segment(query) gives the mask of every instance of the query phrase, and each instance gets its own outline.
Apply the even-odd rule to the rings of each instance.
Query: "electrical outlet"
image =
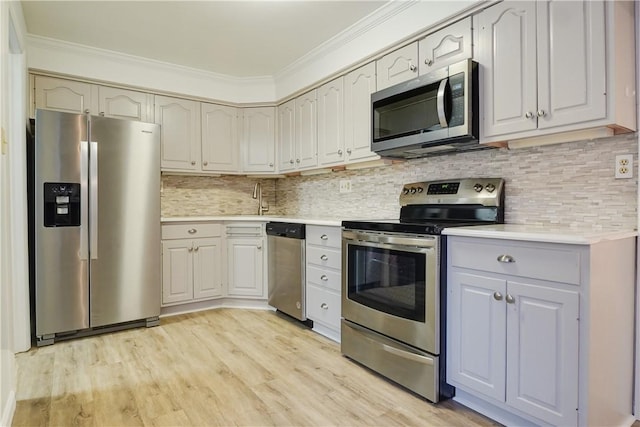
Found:
[[[340,180],[339,185],[339,192],[342,193],[348,193],[352,192],[351,180]]]
[[[617,155],[615,158],[615,179],[625,179],[633,177],[633,154],[627,154],[625,155]]]

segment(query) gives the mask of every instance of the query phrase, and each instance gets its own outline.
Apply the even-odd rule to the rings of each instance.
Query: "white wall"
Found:
[[[28,304],[25,298],[28,287],[26,259],[26,201],[24,179],[25,175],[24,146],[24,136],[27,94],[26,90],[27,73],[24,56],[19,53],[24,45],[25,26],[20,3],[1,1],[0,7],[0,122],[3,132],[3,148],[0,157],[0,364],[0,425],[10,425],[15,408],[16,374],[14,352],[16,348],[14,337],[15,316],[27,315],[26,324],[28,329]],[[20,333],[22,339],[28,339],[28,330]],[[19,346],[24,350],[24,341]],[[17,307],[15,297],[19,297]]]

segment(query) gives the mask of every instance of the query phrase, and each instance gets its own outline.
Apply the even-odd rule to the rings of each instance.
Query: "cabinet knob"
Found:
[[[195,250],[196,252],[199,250],[199,246],[195,246],[194,248],[194,252]]]
[[[324,234],[320,236],[320,239],[323,240],[328,240],[328,235]]]
[[[323,281],[326,281],[324,282],[328,281],[328,277],[326,275],[322,275],[320,279]]]
[[[534,117],[532,116],[534,116],[532,112],[529,111],[525,113],[525,118],[530,119]]]
[[[342,156],[343,152],[340,148],[337,153],[338,153],[338,155]]]
[[[290,164],[293,164],[294,162],[294,160],[292,159],[290,159]]]
[[[296,159],[296,163],[300,163],[300,159]]]
[[[503,295],[499,292],[498,291],[494,292],[493,296],[495,300],[499,301],[503,299]]]
[[[324,261],[328,260],[328,256],[324,254],[319,258],[323,261]]]
[[[515,260],[512,256],[504,254],[499,256],[498,255],[497,260],[498,262],[507,263],[515,263]]]
[[[89,109],[85,109],[84,112],[85,114],[89,114],[90,112],[90,110]]]
[[[188,232],[190,234],[195,234],[197,231],[197,229],[193,228],[191,229],[189,229]]]
[[[542,109],[539,109],[537,113],[538,117],[542,117],[546,116],[546,112]]]
[[[319,306],[323,309],[326,310],[328,309],[328,305],[325,303],[323,303]]]
[[[256,247],[257,250],[261,250],[262,248],[262,247],[259,243]]]
[[[193,247],[189,247],[191,248],[188,248],[188,252],[193,252],[194,248]]]
[[[425,59],[425,63],[428,67],[429,66],[433,65],[433,60],[431,59]]]
[[[195,165],[197,163],[195,161],[191,161],[191,165]]]
[[[269,167],[273,167],[274,165],[271,161],[269,164]]]
[[[511,304],[515,303],[515,298],[509,294],[507,294],[505,299],[507,303]]]
[[[347,150],[346,150],[348,154],[351,154],[352,152],[351,148],[347,148]]]
[[[99,113],[99,115],[104,117],[105,115],[105,111],[104,113],[103,111]]]
[[[208,161],[204,161],[203,164],[205,166],[209,165],[208,164]]]
[[[414,72],[418,69],[417,68],[415,65],[411,64],[409,68],[412,72]]]

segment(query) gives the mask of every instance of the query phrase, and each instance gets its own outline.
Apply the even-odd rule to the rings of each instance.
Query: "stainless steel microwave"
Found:
[[[372,94],[372,150],[383,157],[410,158],[424,157],[425,155],[488,148],[478,143],[478,64],[471,60],[465,60],[414,79],[382,90]]]

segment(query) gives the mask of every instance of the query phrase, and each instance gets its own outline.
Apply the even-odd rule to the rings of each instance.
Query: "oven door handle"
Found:
[[[387,352],[400,357],[413,361],[427,365],[433,366],[434,362],[432,358],[431,358],[410,352],[393,347],[386,344],[382,344],[382,348]]]
[[[358,242],[372,244],[382,244],[403,246],[408,247],[429,248],[435,248],[437,244],[437,239],[433,236],[427,236],[418,238],[414,237],[388,236],[369,235],[361,233],[350,233],[350,237],[343,237],[343,240],[349,243],[352,242],[357,244]]]

